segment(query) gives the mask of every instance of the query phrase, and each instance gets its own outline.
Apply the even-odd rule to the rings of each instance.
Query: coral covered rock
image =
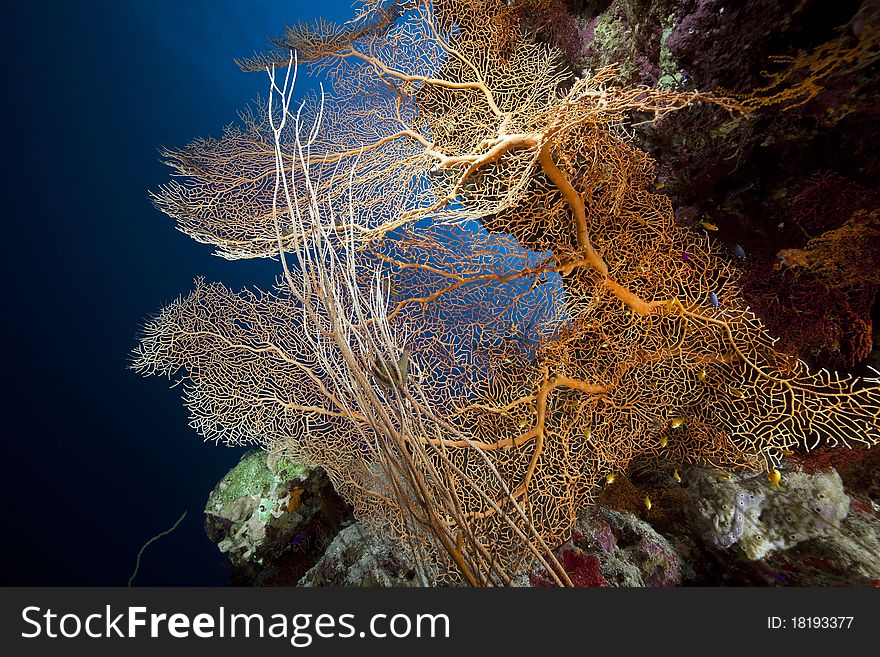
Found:
[[[632,514],[599,507],[589,507],[579,517],[570,541],[566,542],[557,552],[557,558],[575,586],[614,586],[618,587],[677,586],[683,584],[683,571],[688,569],[669,540],[658,533],[647,523]],[[550,586],[551,581],[547,573],[537,568],[528,578],[533,586]]]
[[[787,551],[777,552],[740,568],[740,576],[745,583],[762,585],[811,586],[874,586],[880,579],[880,519],[871,504],[853,499],[849,514],[841,523],[838,531],[831,532],[822,538],[804,542]]]
[[[385,536],[373,532],[361,523],[354,523],[340,531],[317,563],[300,579],[299,586],[423,586],[432,582],[436,574],[423,572],[414,559],[412,547],[402,545]]]
[[[284,459],[275,459],[263,450],[247,453],[216,486],[205,507],[205,525],[208,536],[230,559],[235,567],[237,583],[292,584],[312,565],[331,539],[348,513],[322,470],[292,463]]]
[[[708,545],[722,549],[736,548],[749,560],[762,559],[772,551],[785,550],[805,541],[828,536],[840,530],[841,522],[847,515],[849,508],[849,498],[844,491],[840,476],[834,471],[814,473],[786,472],[782,485],[774,486],[765,477],[749,475],[737,477],[713,470],[692,469],[688,472],[692,501],[691,512],[694,524]]]

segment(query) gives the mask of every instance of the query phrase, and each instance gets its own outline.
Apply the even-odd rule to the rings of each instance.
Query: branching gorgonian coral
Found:
[[[652,191],[652,161],[627,138],[626,122],[656,120],[691,103],[708,102],[739,112],[734,102],[706,94],[682,94],[615,84],[615,70],[603,69],[577,80],[564,69],[559,53],[530,41],[501,0],[438,0],[389,5],[372,2],[347,26],[295,27],[278,40],[279,50],[241,64],[270,71],[269,101],[244,116],[243,126],[165,154],[183,181],[166,185],[155,201],[188,234],[229,258],[279,257],[283,272],[275,291],[237,293],[205,282],[149,322],[134,363],[138,371],[185,377],[184,397],[200,434],[234,444],[255,444],[326,468],[339,492],[352,503],[358,516],[406,539],[440,576],[476,584],[508,583],[512,574],[537,559],[563,585],[568,579],[551,554],[604,477],[640,457],[732,467],[773,468],[785,451],[827,443],[878,442],[880,391],[876,380],[858,381],[826,372],[809,372],[803,363],[774,349],[774,341],[740,298],[733,269],[707,239],[674,224],[668,199]],[[291,107],[293,47],[313,69],[330,74],[333,93]]]

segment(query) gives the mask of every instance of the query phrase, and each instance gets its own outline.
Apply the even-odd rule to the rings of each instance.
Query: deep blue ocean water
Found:
[[[140,325],[147,316],[189,288],[199,274],[234,288],[273,280],[277,262],[225,262],[174,229],[173,222],[153,208],[146,193],[168,179],[168,170],[158,159],[159,146],[181,146],[197,136],[218,135],[250,98],[266,90],[265,75],[241,73],[232,60],[265,48],[267,36],[279,33],[285,24],[319,15],[342,22],[353,16],[348,0],[309,3],[292,0],[90,0],[82,2],[30,2],[6,9],[3,46],[9,84],[3,103],[6,157],[2,271],[5,293],[1,343],[5,348],[3,412],[3,585],[125,585],[141,544],[189,511],[179,529],[147,548],[135,585],[224,585],[229,581],[226,559],[204,535],[202,509],[213,486],[240,457],[243,451],[204,443],[189,426],[179,393],[159,378],[144,379],[125,368]]]

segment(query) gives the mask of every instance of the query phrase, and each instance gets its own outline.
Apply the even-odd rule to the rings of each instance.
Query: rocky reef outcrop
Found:
[[[292,463],[284,459],[274,459],[265,451],[254,451],[246,454],[240,461],[215,487],[208,499],[205,509],[205,527],[208,537],[228,556],[234,569],[232,579],[236,584],[281,585],[295,583],[315,562],[333,541],[342,526],[351,519],[350,511],[335,492],[327,476],[322,470]]]

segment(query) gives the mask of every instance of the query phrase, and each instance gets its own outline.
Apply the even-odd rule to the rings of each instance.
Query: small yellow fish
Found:
[[[771,485],[779,487],[782,477],[781,473],[776,469],[774,469],[768,473],[768,479]]]
[[[607,474],[605,480],[607,485],[608,484],[612,484],[615,480],[616,477],[614,472],[610,472],[612,473]]]
[[[677,483],[681,483],[682,479],[679,473],[676,468],[673,472],[673,478]]]
[[[682,418],[673,418],[670,422],[670,426],[672,429],[676,429],[680,427],[684,424],[685,420]]]
[[[530,425],[529,424],[528,420],[520,420],[518,423],[518,428],[523,429]]]
[[[644,504],[647,510],[651,510],[652,506],[653,506],[652,502],[649,497],[649,496],[646,495],[644,499]]]
[[[786,455],[793,455],[795,452],[791,450],[785,449],[780,449],[778,450],[781,454]]]
[[[701,221],[700,224],[703,227],[707,230],[711,231],[715,231],[719,230],[717,226],[707,221]]]
[[[698,380],[702,382],[705,381],[706,377],[707,377],[707,373],[705,369],[701,369],[700,372],[698,372],[697,376]]]
[[[668,437],[664,435],[660,438],[659,444],[661,448],[665,448],[667,446],[668,442]]]
[[[728,473],[717,473],[716,476],[718,480],[728,480],[732,479],[732,475]]]
[[[590,429],[589,427],[585,429],[583,434],[585,439],[588,441],[591,439],[591,427]]]
[[[744,398],[745,397],[745,393],[741,390],[737,388],[731,387],[730,390],[731,394],[732,394],[736,397],[740,398]]]

